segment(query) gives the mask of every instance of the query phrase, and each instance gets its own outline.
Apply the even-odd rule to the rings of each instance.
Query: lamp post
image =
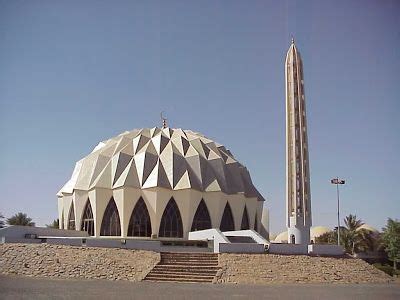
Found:
[[[340,208],[339,203],[340,203],[339,198],[339,185],[344,184],[345,184],[345,180],[340,179],[337,177],[331,180],[332,185],[333,184],[336,184],[337,196],[337,216],[338,226],[337,237],[338,241],[337,242],[339,247],[340,245],[340,218],[339,211],[340,213],[339,206]]]

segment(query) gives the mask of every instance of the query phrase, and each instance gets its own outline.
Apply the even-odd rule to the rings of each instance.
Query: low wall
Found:
[[[308,254],[310,255],[323,256],[340,256],[344,255],[344,250],[341,246],[335,245],[314,244],[309,244],[311,245],[308,245]]]
[[[219,246],[219,253],[264,253],[265,251],[265,245],[263,244],[249,243],[220,243]]]
[[[82,246],[82,239],[80,238],[68,238],[70,239],[64,238],[47,238],[46,241],[47,244],[55,245],[59,245],[76,246]]]
[[[88,233],[84,231],[68,230],[57,229],[53,228],[41,227],[21,226],[17,225],[13,225],[8,227],[0,229],[0,237],[6,236],[4,237],[24,238],[26,234],[30,234],[39,236],[68,237],[87,237]]]
[[[133,249],[137,249],[155,251],[160,252],[160,242],[158,241],[145,240],[131,239],[116,239],[94,238],[90,238],[86,240],[86,246],[91,247],[112,248]]]
[[[274,254],[293,255],[300,255],[304,254],[304,255],[308,254],[308,245],[296,244],[289,244],[271,243],[268,249],[268,253]]]
[[[41,240],[39,239],[28,239],[17,237],[10,237],[2,236],[0,239],[1,243],[29,243],[36,244],[41,243]]]

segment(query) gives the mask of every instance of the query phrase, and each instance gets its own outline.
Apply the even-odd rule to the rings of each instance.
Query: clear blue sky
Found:
[[[33,1],[0,1],[0,211],[7,217],[19,211],[27,212],[39,226],[51,222],[57,215],[57,192],[70,176],[76,161],[87,155],[98,142],[134,128],[160,126],[159,113],[164,110],[171,126],[198,131],[231,149],[235,156],[249,169],[255,184],[267,200],[266,204],[270,209],[272,233],[285,228],[285,127],[284,58],[293,34],[303,57],[309,132],[313,225],[335,226],[336,218],[336,192],[329,180],[337,175],[347,180],[341,190],[342,216],[352,213],[379,229],[386,223],[387,217],[400,218],[399,174],[400,168],[400,75],[400,1]]]

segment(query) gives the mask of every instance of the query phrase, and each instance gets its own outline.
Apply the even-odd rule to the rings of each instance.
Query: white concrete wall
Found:
[[[38,236],[43,236],[64,237],[86,237],[88,236],[87,232],[82,231],[66,230],[57,229],[53,228],[41,227],[21,226],[17,225],[13,225],[5,228],[0,229],[0,237],[5,236],[8,238],[25,238],[25,234],[35,234]]]
[[[311,244],[309,245],[308,246],[308,251],[309,255],[326,256],[340,256],[344,254],[344,250],[343,247],[336,245],[313,244]]]
[[[240,230],[238,231],[231,231],[223,232],[223,235],[227,236],[240,236],[249,237],[253,238],[256,243],[261,244],[267,245],[270,243],[265,239],[258,233],[253,230]]]
[[[219,253],[264,253],[265,251],[265,246],[264,244],[260,244],[240,243],[220,243],[219,246]]]
[[[183,239],[187,238],[191,229],[193,219],[201,199],[204,199],[209,212],[213,228],[219,228],[224,210],[227,203],[231,206],[236,231],[240,229],[244,207],[246,205],[249,218],[249,222],[250,228],[254,228],[255,217],[257,216],[257,222],[260,229],[263,202],[257,200],[257,198],[246,198],[243,194],[229,195],[219,192],[202,192],[192,189],[175,190],[175,191],[163,188],[156,188],[140,189],[128,187],[114,189],[98,188],[88,191],[80,190],[76,190],[71,194],[66,194],[58,198],[58,204],[59,218],[64,217],[64,228],[67,228],[69,213],[72,201],[74,203],[75,221],[76,230],[80,230],[84,209],[89,198],[95,221],[95,237],[100,237],[100,233],[101,225],[105,210],[112,196],[116,203],[120,217],[121,227],[121,237],[127,237],[128,226],[131,215],[136,204],[140,197],[142,197],[147,207],[150,217],[152,229],[152,235],[158,236],[161,219],[168,201],[173,197],[175,200],[180,211],[183,228]]]
[[[207,229],[209,230],[204,230],[192,232],[189,232],[188,239],[191,240],[206,240],[208,241],[213,240],[214,245],[213,248],[213,252],[218,254],[220,250],[219,245],[221,243],[230,243],[228,239],[223,235],[219,229]]]
[[[268,253],[272,254],[276,254],[293,255],[308,254],[308,245],[298,244],[289,244],[269,243]]]

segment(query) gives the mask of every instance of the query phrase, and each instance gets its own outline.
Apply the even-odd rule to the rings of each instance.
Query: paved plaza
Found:
[[[7,299],[123,299],[212,299],[339,299],[400,299],[400,284],[357,284],[353,285],[337,284],[314,284],[280,285],[276,284],[264,286],[255,285],[215,284],[163,283],[142,282],[136,283],[121,281],[91,280],[66,280],[22,277],[0,276],[0,299]]]

